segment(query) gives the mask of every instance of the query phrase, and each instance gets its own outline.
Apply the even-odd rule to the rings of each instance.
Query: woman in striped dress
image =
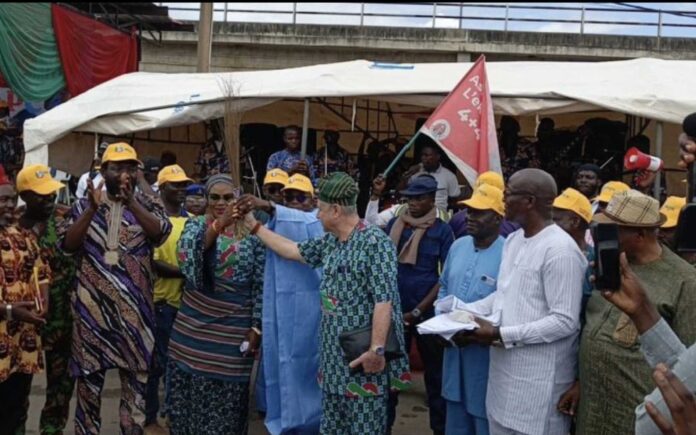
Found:
[[[263,268],[265,260],[265,248],[255,236],[236,237],[232,223],[233,202],[235,195],[232,179],[226,175],[216,175],[211,177],[206,185],[208,208],[206,215],[191,219],[187,222],[179,244],[179,263],[186,280],[185,288],[170,340],[169,351],[172,374],[170,382],[171,406],[170,425],[171,435],[238,435],[247,433],[249,386],[254,354],[260,342],[261,312]],[[249,341],[249,350],[239,349],[244,341]]]

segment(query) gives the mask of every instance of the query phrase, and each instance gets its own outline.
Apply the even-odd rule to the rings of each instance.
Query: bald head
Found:
[[[506,213],[507,218],[520,224],[524,227],[529,224],[540,221],[549,221],[552,217],[553,201],[557,194],[557,189],[555,181],[551,175],[539,169],[530,168],[518,171],[511,176],[508,182],[505,195]]]
[[[548,173],[542,170],[533,168],[527,168],[514,173],[510,178],[509,183],[524,190],[534,194],[539,198],[549,198],[554,199],[557,195],[557,187],[554,178]]]

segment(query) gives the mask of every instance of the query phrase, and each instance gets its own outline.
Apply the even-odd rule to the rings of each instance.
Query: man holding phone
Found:
[[[650,369],[640,352],[639,332],[629,317],[604,299],[601,295],[594,293],[588,303],[586,311],[586,323],[582,336],[580,350],[580,385],[581,395],[578,420],[578,434],[623,434],[633,431],[634,409],[653,388]],[[618,239],[620,247],[651,300],[684,343],[692,344],[696,339],[696,270],[658,241],[658,229],[666,219],[659,211],[659,204],[656,200],[637,191],[631,190],[614,195],[603,213],[595,216],[594,221],[602,223],[615,223],[618,227]]]

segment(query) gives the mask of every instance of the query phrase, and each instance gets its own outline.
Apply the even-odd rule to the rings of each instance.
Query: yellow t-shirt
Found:
[[[171,233],[165,242],[159,247],[154,250],[154,260],[161,261],[173,266],[179,267],[177,253],[177,244],[183,232],[187,217],[169,217],[172,227]],[[154,302],[164,301],[170,305],[179,308],[184,280],[176,278],[159,278],[155,280],[154,293]]]

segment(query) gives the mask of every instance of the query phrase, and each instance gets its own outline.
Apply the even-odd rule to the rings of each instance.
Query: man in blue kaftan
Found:
[[[462,202],[468,209],[467,231],[469,235],[456,240],[450,249],[440,281],[441,285],[438,299],[453,295],[467,304],[484,298],[495,291],[504,242],[503,238],[499,236],[499,229],[504,215],[503,192],[495,186],[485,184],[478,187],[470,199]],[[445,349],[444,356],[442,387],[442,395],[446,402],[446,425],[445,434],[450,435],[488,435],[489,431],[485,405],[487,388],[489,364],[489,347],[476,344],[469,344],[463,348],[450,345]],[[458,344],[458,335],[451,339]]]

